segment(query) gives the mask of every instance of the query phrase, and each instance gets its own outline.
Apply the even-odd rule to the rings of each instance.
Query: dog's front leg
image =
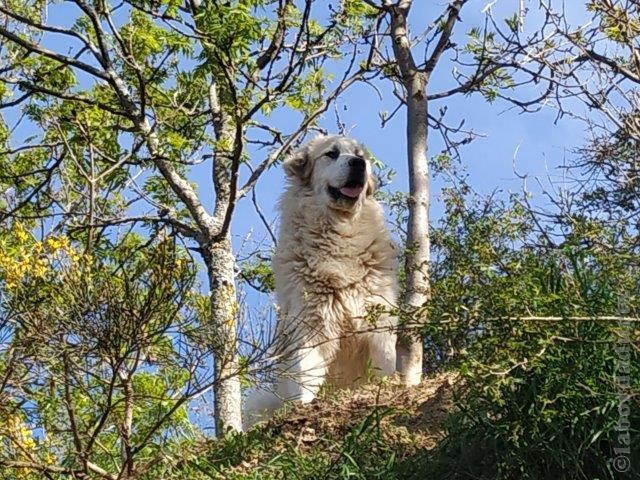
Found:
[[[287,370],[281,377],[278,387],[278,393],[283,399],[300,401],[304,403],[310,402],[316,397],[319,390],[324,383],[327,375],[328,366],[336,351],[338,345],[335,340],[325,340],[316,338],[308,340],[304,346],[294,353]]]
[[[391,376],[396,370],[396,335],[391,333],[371,333],[369,339],[369,349],[371,362],[376,374],[380,376]]]
[[[396,335],[395,331],[397,322],[396,318],[386,314],[383,314],[376,323],[376,330],[371,332],[367,333],[367,339],[369,353],[372,366],[378,375],[383,376],[388,376],[393,374],[396,370]]]

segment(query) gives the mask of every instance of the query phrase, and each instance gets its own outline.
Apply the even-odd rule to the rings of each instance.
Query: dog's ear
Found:
[[[309,156],[309,148],[305,146],[294,151],[284,160],[283,167],[287,176],[293,179],[299,179],[304,183],[308,183],[312,172],[311,162]]]
[[[372,173],[371,173],[368,178],[367,184],[366,187],[366,196],[371,196],[375,194],[376,191],[377,193],[378,187],[378,180],[376,175]]]

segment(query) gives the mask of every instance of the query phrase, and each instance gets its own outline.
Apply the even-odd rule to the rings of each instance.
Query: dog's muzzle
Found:
[[[344,185],[340,187],[329,186],[328,189],[331,196],[336,200],[341,200],[354,203],[360,196],[364,189],[366,181],[366,162],[363,158],[351,155],[348,161],[349,169],[349,174]]]

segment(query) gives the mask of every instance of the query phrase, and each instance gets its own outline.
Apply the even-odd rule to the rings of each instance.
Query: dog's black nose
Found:
[[[360,157],[353,157],[349,159],[349,166],[355,169],[360,170],[365,170],[366,168],[366,164],[364,159]]]

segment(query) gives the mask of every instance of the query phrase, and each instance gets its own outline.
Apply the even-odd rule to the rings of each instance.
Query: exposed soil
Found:
[[[421,384],[414,387],[404,387],[396,376],[362,386],[354,390],[341,390],[319,398],[308,404],[294,406],[288,411],[267,422],[266,428],[288,440],[293,441],[302,449],[313,447],[325,437],[340,438],[352,428],[374,412],[383,412],[381,422],[385,434],[392,441],[403,444],[412,449],[432,449],[443,436],[443,421],[452,408],[452,393],[454,384],[458,381],[458,375],[451,373],[444,373],[424,380]]]
[[[241,459],[232,454],[235,460],[225,467],[224,479],[231,474],[248,475],[279,454],[291,453],[292,449],[302,454],[314,450],[320,450],[336,456],[335,444],[342,440],[360,424],[368,419],[378,422],[385,444],[392,446],[401,458],[408,458],[420,451],[433,449],[444,436],[443,422],[447,415],[454,408],[452,399],[454,388],[460,387],[459,376],[453,373],[444,373],[424,379],[421,384],[413,387],[405,387],[397,377],[380,379],[351,390],[339,390],[322,395],[309,404],[292,405],[289,410],[280,412],[270,421],[247,434],[258,439],[258,447],[243,450]],[[221,452],[222,456],[214,455],[210,458],[214,464],[229,457]]]

